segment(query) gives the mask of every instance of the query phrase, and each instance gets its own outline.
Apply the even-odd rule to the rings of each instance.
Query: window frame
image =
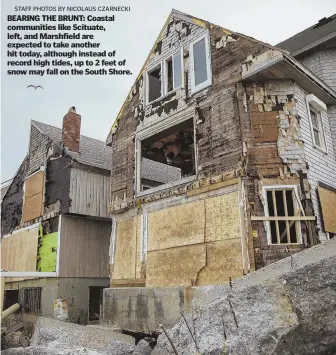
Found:
[[[211,61],[210,42],[209,37],[209,33],[208,29],[205,33],[190,43],[189,47],[190,67],[191,92],[192,94],[204,89],[212,84],[212,78]],[[203,39],[205,39],[206,62],[207,78],[207,80],[197,85],[195,85],[195,81],[194,58],[194,52],[193,48],[195,44],[202,40]]]
[[[154,125],[149,126],[141,130],[136,133],[135,142],[135,197],[140,197],[175,186],[182,185],[182,184],[196,180],[196,176],[198,169],[198,153],[196,141],[196,124],[194,112],[194,106],[192,106],[187,109],[176,113],[158,122]],[[164,184],[142,191],[141,188],[141,161],[142,157],[141,153],[142,147],[142,141],[158,133],[185,121],[190,120],[188,119],[193,119],[194,131],[194,143],[195,165],[195,169],[196,173],[192,176],[186,177],[176,181]]]
[[[163,91],[164,87],[163,83],[164,79],[163,74],[163,68],[162,61],[160,61],[152,66],[146,71],[145,80],[145,97],[146,105],[152,104],[153,103],[161,99],[164,95]],[[155,100],[149,101],[149,79],[148,75],[158,67],[160,67],[161,71],[161,93],[160,97],[156,98]]]
[[[323,113],[327,112],[327,108],[325,104],[314,95],[311,94],[306,96],[306,100],[309,120],[313,146],[324,153],[328,153],[324,126],[323,119]],[[311,110],[316,114],[318,127],[319,131],[318,132],[321,145],[317,144],[315,139],[314,130],[315,128],[312,121]]]
[[[262,186],[262,193],[265,217],[269,217],[269,209],[267,197],[267,191],[275,191],[279,191],[292,190],[293,198],[293,206],[295,210],[299,210],[302,214],[302,206],[299,202],[298,193],[298,189],[297,185],[274,185],[272,186]],[[286,213],[288,218],[289,219],[285,220],[286,224],[286,231],[288,236],[289,227],[288,226],[289,222],[294,221],[297,235],[297,243],[291,243],[293,242],[288,243],[288,238],[286,243],[278,242],[281,236],[280,235],[278,239],[278,236],[279,231],[277,226],[277,244],[272,242],[271,226],[269,220],[264,221],[267,235],[267,239],[268,245],[282,246],[285,245],[299,245],[303,244],[302,237],[301,228],[300,224],[301,224],[300,220],[290,219],[296,216],[288,216],[288,207]],[[278,223],[280,220],[274,220]],[[275,217],[281,217],[279,216],[272,216]]]
[[[182,46],[179,50],[173,53],[167,57],[163,60],[164,64],[164,94],[167,95],[172,93],[178,89],[183,88],[184,86],[184,67],[183,52],[183,48]],[[181,62],[181,85],[177,87],[175,87],[174,68],[174,56],[178,54],[180,54]],[[173,89],[169,91],[168,90],[168,67],[167,63],[170,58],[172,60],[173,80]]]

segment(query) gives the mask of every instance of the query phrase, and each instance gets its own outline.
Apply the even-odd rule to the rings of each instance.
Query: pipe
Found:
[[[3,310],[1,320],[3,320],[20,309],[20,305],[17,303],[15,303],[15,304],[8,308],[4,311]]]

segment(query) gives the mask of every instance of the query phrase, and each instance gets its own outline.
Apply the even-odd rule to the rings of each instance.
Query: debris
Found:
[[[142,339],[138,342],[138,343],[133,352],[132,355],[150,355],[152,351],[152,349],[148,343],[148,342]]]
[[[175,355],[178,355],[178,353],[172,341],[167,332],[162,324],[160,324],[160,326],[169,342],[173,350]]]

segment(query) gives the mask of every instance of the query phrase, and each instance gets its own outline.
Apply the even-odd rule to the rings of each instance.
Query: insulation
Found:
[[[39,233],[39,227],[31,229],[19,231],[7,237],[2,238],[1,255],[1,268],[6,271],[16,271],[18,272],[29,271],[36,272],[37,260],[38,243]]]
[[[49,234],[41,235],[41,245],[39,248],[38,271],[43,272],[55,272],[56,270],[57,251],[58,237],[58,232],[54,232]]]
[[[194,203],[183,204],[158,211],[150,213],[148,217],[148,249],[149,251],[169,248],[179,246],[204,242],[205,217],[204,210],[204,201],[192,202]]]
[[[326,232],[336,233],[336,220],[335,216],[336,206],[336,192],[320,186],[318,186],[318,191],[321,204],[323,218],[324,224],[324,228]]]

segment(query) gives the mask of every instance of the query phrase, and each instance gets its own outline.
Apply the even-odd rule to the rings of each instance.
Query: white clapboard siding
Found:
[[[107,212],[109,195],[110,177],[108,176],[82,170],[72,167],[70,177],[70,196],[71,202],[70,213],[73,213],[90,216],[109,217]]]

